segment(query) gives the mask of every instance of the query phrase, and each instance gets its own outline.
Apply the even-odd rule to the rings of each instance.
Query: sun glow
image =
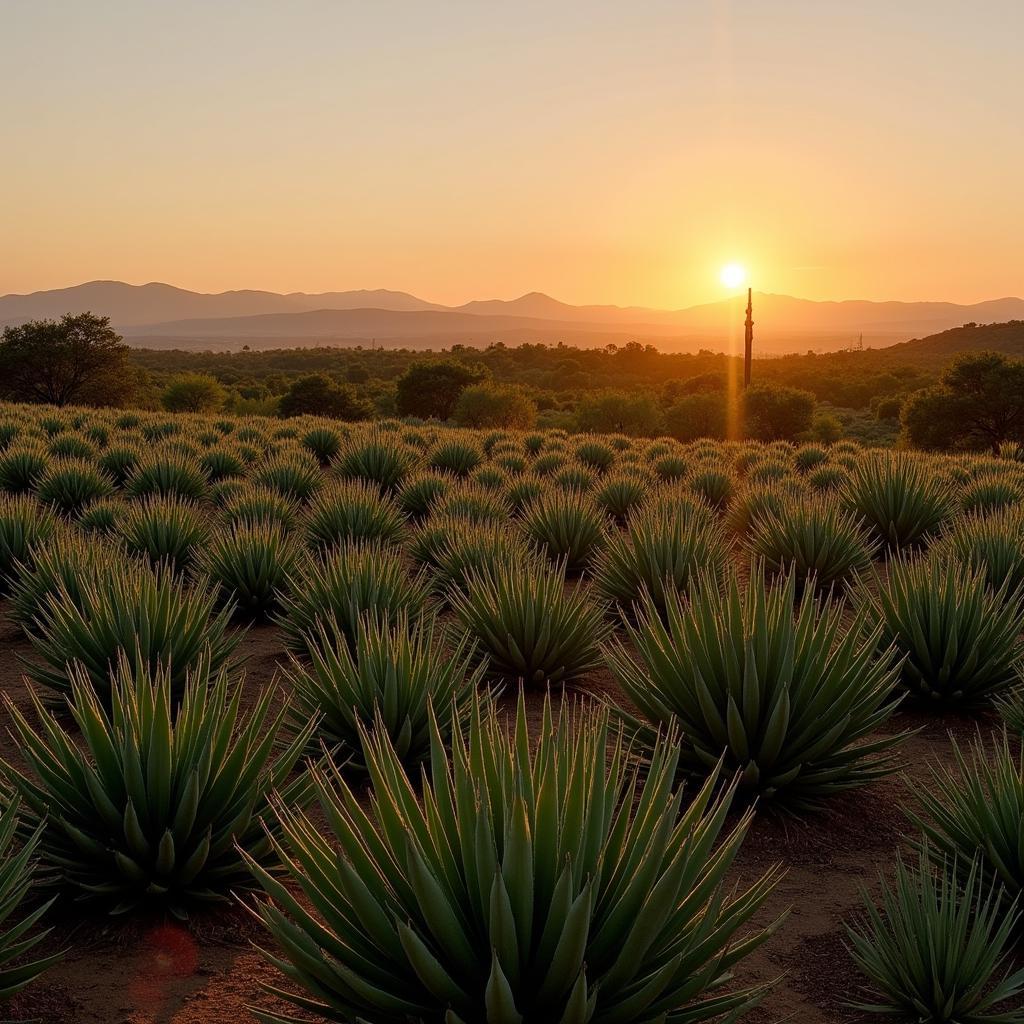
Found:
[[[719,277],[722,284],[726,287],[732,289],[741,287],[745,282],[747,278],[747,273],[745,267],[738,263],[730,263],[723,266],[720,272]]]

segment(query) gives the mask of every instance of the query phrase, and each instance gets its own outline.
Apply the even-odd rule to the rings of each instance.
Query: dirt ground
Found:
[[[778,980],[762,1004],[744,1020],[764,1024],[788,1019],[801,1024],[834,1024],[858,1019],[842,1003],[856,997],[857,980],[843,943],[842,923],[860,907],[860,887],[874,888],[879,870],[891,864],[907,826],[899,805],[907,802],[909,787],[928,778],[927,761],[946,762],[951,759],[951,736],[965,742],[995,723],[910,712],[899,713],[886,729],[918,729],[898,750],[905,771],[865,789],[836,799],[827,812],[803,818],[758,816],[740,857],[736,881],[751,880],[775,862],[788,869],[761,916],[767,922],[789,907],[791,913],[779,933],[738,968],[744,980]],[[187,926],[163,920],[101,918],[81,913],[73,904],[57,908],[47,949],[68,949],[65,959],[12,1001],[5,1014],[15,1019],[37,1019],[49,1024],[236,1024],[251,1020],[247,1005],[292,1012],[291,1007],[260,992],[260,984],[278,984],[279,978],[253,945],[264,940],[259,925],[243,908],[230,906],[195,916]],[[272,626],[251,630],[243,649],[247,657],[245,687],[253,693],[274,678],[278,660],[285,658]],[[0,617],[0,688],[22,707],[29,703],[20,661],[31,649],[12,625]],[[0,755],[17,763],[19,752],[5,730],[0,730]],[[609,692],[615,684],[605,672],[578,689]]]

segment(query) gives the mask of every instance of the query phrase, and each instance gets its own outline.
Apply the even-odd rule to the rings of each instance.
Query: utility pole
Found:
[[[752,315],[752,288],[748,288],[748,301],[746,309],[745,330],[744,378],[744,389],[748,388],[751,380],[752,358],[753,327],[754,323]]]

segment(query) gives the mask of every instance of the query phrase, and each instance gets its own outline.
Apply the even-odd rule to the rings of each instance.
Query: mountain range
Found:
[[[537,291],[509,300],[475,300],[456,307],[432,303],[405,292],[377,289],[306,294],[245,290],[206,294],[159,283],[132,285],[116,281],[95,281],[67,288],[0,297],[0,326],[86,310],[107,316],[131,344],[149,347],[216,348],[303,346],[336,343],[374,343],[417,347],[535,341],[588,345],[635,340],[673,351],[730,350],[742,336],[745,295],[676,310],[606,305],[569,305]],[[881,347],[954,328],[968,322],[986,323],[1024,319],[1024,298],[1004,298],[966,305],[944,302],[815,301],[765,293],[754,293],[755,331],[759,352],[777,354],[811,349],[829,351],[859,345]]]

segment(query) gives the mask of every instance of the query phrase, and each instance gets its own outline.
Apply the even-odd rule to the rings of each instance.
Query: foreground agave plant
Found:
[[[504,680],[521,679],[527,687],[571,682],[600,664],[599,644],[609,631],[600,607],[591,603],[581,586],[566,590],[564,565],[540,571],[536,565],[498,564],[492,569],[470,573],[465,591],[454,591],[448,596],[454,611],[471,634],[481,643],[481,653],[488,656],[488,676]]]
[[[973,571],[952,560],[934,558],[914,561],[897,558],[890,564],[888,576],[865,599],[873,617],[883,628],[883,642],[894,643],[905,657],[901,671],[902,683],[913,693],[931,701],[967,705],[983,702],[1016,686],[1023,652],[1021,633],[1024,628],[1024,595],[1009,593],[1006,584],[996,592],[989,587],[983,570]]]
[[[924,1021],[940,1024],[1024,1024],[1024,971],[1010,971],[1011,939],[1019,916],[1015,905],[1002,915],[998,890],[988,887],[976,861],[969,864],[965,881],[955,862],[932,865],[925,848],[916,871],[898,860],[893,883],[882,880],[880,909],[864,891],[866,921],[847,928],[853,960],[872,984],[865,994],[870,1002],[856,1004],[856,1010],[914,1024]],[[1016,1007],[1001,1005],[1014,999]]]
[[[359,617],[352,650],[344,634],[318,623],[308,666],[293,657],[291,668],[284,673],[293,691],[292,720],[300,727],[315,717],[321,722],[316,736],[338,752],[339,760],[362,766],[360,728],[385,729],[397,754],[407,768],[430,757],[429,715],[431,707],[443,727],[461,726],[484,674],[484,665],[474,664],[473,645],[466,636],[456,639],[430,615],[412,623],[403,611],[392,626],[370,613]],[[448,740],[448,728],[442,729],[444,739]]]
[[[31,822],[41,829],[40,851],[44,861],[59,871],[61,881],[81,898],[99,901],[115,914],[145,905],[183,916],[191,905],[222,899],[249,879],[235,844],[244,845],[252,862],[273,865],[271,842],[259,819],[268,809],[268,795],[276,790],[289,804],[303,800],[309,788],[308,774],[288,781],[317,723],[312,718],[282,751],[275,751],[277,734],[288,708],[271,713],[272,691],[261,694],[248,716],[241,715],[242,686],[229,699],[227,673],[212,676],[208,650],[189,672],[180,705],[168,671],[136,671],[122,658],[111,683],[109,711],[99,700],[85,671],[72,670],[70,710],[84,743],[66,729],[33,692],[37,729],[8,697],[4,701],[29,772],[0,761],[5,799],[20,798]]]
[[[835,793],[869,782],[895,769],[888,752],[902,737],[898,734],[863,741],[892,714],[898,702],[891,698],[897,670],[891,650],[878,656],[879,627],[868,633],[863,609],[850,623],[843,623],[843,604],[827,599],[817,602],[808,588],[798,602],[793,573],[776,585],[766,585],[763,566],[755,563],[745,584],[732,570],[723,593],[716,578],[704,572],[688,601],[673,593],[662,615],[649,599],[636,625],[626,625],[636,657],[618,640],[605,647],[607,662],[623,689],[650,726],[680,728],[683,764],[702,772],[714,772],[721,761],[740,775],[740,785],[754,794],[776,798],[792,806],[812,806]],[[623,719],[643,735],[648,731],[623,711]]]
[[[621,746],[609,747],[608,713],[563,706],[556,717],[546,700],[539,735],[531,735],[521,699],[513,736],[502,722],[475,712],[468,739],[453,732],[450,754],[434,719],[430,770],[416,786],[384,732],[365,735],[366,757],[373,785],[369,814],[338,773],[313,769],[316,789],[334,834],[325,837],[305,814],[278,800],[274,808],[283,834],[278,853],[304,900],[254,862],[251,866],[270,897],[257,910],[284,956],[267,955],[307,995],[274,994],[334,1021],[367,1020],[376,1024],[504,1022],[582,1024],[686,1024],[737,1017],[758,1000],[761,989],[734,984],[733,970],[772,930],[746,928],[779,877],[775,868],[738,893],[724,885],[751,819],[749,811],[726,829],[731,789],[719,794],[713,779],[690,800],[674,789],[677,756],[671,743],[659,742],[642,774]],[[266,1011],[259,1019],[277,1024],[297,1019]]]

